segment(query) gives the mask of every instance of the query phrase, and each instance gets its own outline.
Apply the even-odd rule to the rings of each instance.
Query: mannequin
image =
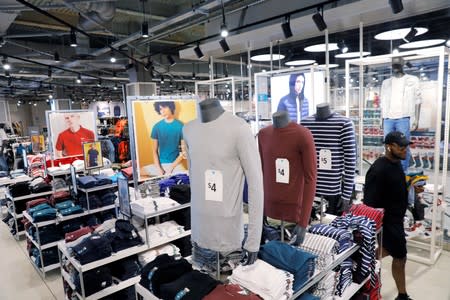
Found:
[[[381,89],[381,101],[384,136],[393,131],[401,131],[409,140],[411,131],[417,130],[419,122],[420,113],[421,93],[419,87],[419,78],[405,73],[403,67],[406,61],[401,57],[394,57],[392,60],[392,76],[383,81]],[[410,153],[408,148],[407,158],[401,162],[403,167],[404,171],[408,170]]]
[[[318,172],[317,179],[316,196],[325,198],[329,204],[327,213],[339,215],[350,207],[350,198],[353,190],[354,178],[356,170],[356,151],[355,134],[352,121],[336,113],[333,113],[327,103],[323,103],[316,106],[316,114],[307,118],[302,121],[302,125],[310,129],[313,136],[318,160],[317,161]]]
[[[316,152],[312,135],[308,129],[289,120],[289,115],[287,111],[281,111],[273,114],[273,125],[262,129],[258,135],[259,150],[263,168],[265,215],[275,219],[297,223],[290,242],[297,246],[302,244],[310,217],[316,182]]]
[[[183,136],[185,140],[188,155],[191,186],[192,241],[203,248],[221,252],[229,252],[243,248],[243,265],[252,264],[257,258],[262,228],[263,205],[261,163],[259,158],[255,154],[257,150],[255,141],[250,129],[245,121],[224,110],[217,99],[207,99],[199,103],[200,118],[186,124],[183,129]],[[244,236],[242,218],[244,175],[247,179],[249,195],[249,216],[248,237],[242,248],[242,241]]]

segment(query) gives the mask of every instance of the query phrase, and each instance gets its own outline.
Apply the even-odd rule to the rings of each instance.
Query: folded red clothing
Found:
[[[90,227],[84,227],[72,232],[66,233],[65,237],[65,241],[67,242],[71,242],[76,240],[79,238],[92,232],[94,230]]]
[[[27,210],[40,204],[47,203],[49,203],[48,199],[44,198],[38,198],[40,199],[31,200],[33,201],[28,201],[26,204],[26,208]]]

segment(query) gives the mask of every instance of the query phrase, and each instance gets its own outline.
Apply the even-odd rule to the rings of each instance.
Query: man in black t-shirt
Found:
[[[364,203],[369,206],[377,208],[384,208],[383,229],[382,248],[380,252],[382,258],[389,255],[393,257],[392,268],[392,274],[398,290],[398,295],[396,300],[411,300],[406,291],[405,274],[405,266],[407,257],[406,240],[403,225],[403,221],[408,204],[408,195],[405,174],[402,168],[400,161],[405,160],[410,142],[403,133],[395,131],[386,135],[384,142],[385,144],[385,155],[377,159],[367,172],[365,180],[364,193]]]

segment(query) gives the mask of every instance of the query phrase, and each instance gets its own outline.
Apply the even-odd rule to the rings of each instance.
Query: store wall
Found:
[[[32,126],[31,107],[32,106],[27,104],[21,105],[19,108],[16,103],[17,102],[10,102],[9,105],[10,112],[11,122],[21,122],[24,130],[26,131],[29,126]]]

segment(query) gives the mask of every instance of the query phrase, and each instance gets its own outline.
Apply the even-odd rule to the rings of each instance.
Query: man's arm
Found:
[[[284,97],[280,99],[277,109],[278,113],[280,111],[287,111],[287,108],[283,100],[284,98]]]
[[[56,157],[59,158],[63,157],[63,155],[62,151],[58,151],[57,149],[56,153]]]
[[[169,172],[170,174],[174,172],[172,171],[184,160],[183,149],[185,149],[185,145],[184,140],[181,140],[180,145],[181,145],[181,149],[180,153],[174,162],[171,164]]]
[[[379,175],[374,168],[370,168],[367,173],[365,178],[364,191],[364,196],[363,203],[371,207],[376,207],[374,208],[380,207],[380,204],[378,200],[379,196],[380,184],[380,177]]]
[[[164,175],[165,173],[165,172],[161,165],[159,157],[159,144],[157,139],[152,139],[153,145],[153,150],[152,148],[154,164],[156,165],[159,171],[159,175]]]

